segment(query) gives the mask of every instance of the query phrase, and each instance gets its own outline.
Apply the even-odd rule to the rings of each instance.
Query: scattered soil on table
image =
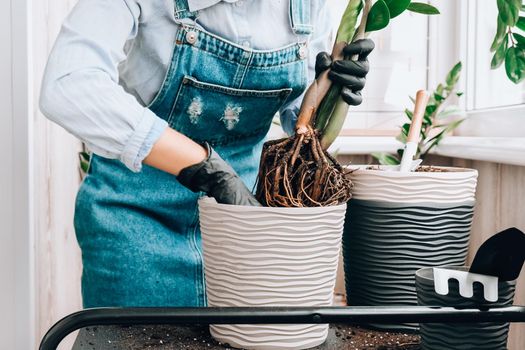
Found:
[[[145,326],[109,326],[87,327],[81,331],[72,350],[117,350],[121,349],[132,350],[144,349],[159,350],[176,350],[180,349],[191,350],[197,349],[220,350],[234,350],[226,344],[222,344],[214,340],[209,333],[208,326],[188,326],[149,325]],[[331,325],[328,337],[325,343],[313,349],[316,350],[420,350],[419,342],[420,338],[417,334],[396,333],[371,330],[355,326],[341,325]]]
[[[420,350],[420,338],[418,334],[385,332],[366,329],[359,327],[350,327],[335,325],[335,337],[345,339],[345,349],[360,350]]]

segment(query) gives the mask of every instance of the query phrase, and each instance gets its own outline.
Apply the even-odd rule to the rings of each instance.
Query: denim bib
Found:
[[[75,228],[83,259],[82,292],[84,307],[123,306],[205,306],[206,302],[197,201],[202,194],[193,193],[178,183],[175,176],[147,166],[139,173],[133,173],[117,160],[106,159],[95,155],[77,196],[75,215]],[[238,173],[249,188],[254,186],[263,142],[271,124],[273,116],[287,100],[297,98],[306,87],[307,79],[306,44],[300,41],[280,49],[260,51],[245,48],[198,28],[186,19],[197,15],[189,11],[186,0],[175,0],[175,19],[182,21],[174,45],[172,60],[164,81],[157,95],[148,107],[172,127],[198,142],[207,141]],[[293,29],[300,39],[311,33],[309,0],[290,0],[290,22]]]

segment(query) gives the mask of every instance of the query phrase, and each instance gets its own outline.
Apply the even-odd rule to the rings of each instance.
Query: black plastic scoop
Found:
[[[496,234],[484,242],[478,250],[470,268],[470,272],[484,275],[495,276],[501,281],[511,281],[517,279],[525,261],[525,233],[514,227],[505,230]]]

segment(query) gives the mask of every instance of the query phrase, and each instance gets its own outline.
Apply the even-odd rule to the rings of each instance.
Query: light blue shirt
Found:
[[[80,0],[65,21],[49,58],[42,85],[40,107],[46,116],[66,129],[85,143],[91,151],[101,156],[120,160],[131,170],[140,171],[142,162],[167,126],[166,122],[147,108],[160,88],[172,58],[174,39],[179,26],[174,17],[174,0]],[[190,11],[199,11],[196,23],[204,29],[228,40],[254,50],[270,50],[308,39],[294,34],[290,27],[289,0],[188,0]],[[312,0],[312,12],[314,19],[314,33],[309,39],[309,81],[314,79],[315,56],[318,52],[330,50],[331,17],[325,0]],[[296,117],[294,112],[300,103],[299,99],[287,103],[281,111],[281,118],[285,131],[292,132]]]

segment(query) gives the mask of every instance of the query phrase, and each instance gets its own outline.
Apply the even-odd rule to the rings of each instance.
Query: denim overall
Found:
[[[95,155],[77,196],[75,218],[75,228],[83,259],[82,292],[84,307],[125,306],[205,306],[206,302],[197,201],[202,194],[194,193],[179,184],[175,176],[147,166],[139,173],[133,173],[117,160],[106,159]],[[307,80],[306,44],[304,40],[310,32],[310,1],[290,0],[290,23],[299,41],[277,50],[260,51],[244,48],[198,28],[190,20],[198,14],[189,12],[186,0],[175,0],[175,19],[181,24],[174,45],[172,61],[160,91],[148,107],[160,117],[166,119],[170,126],[198,142],[207,141],[238,173],[250,189],[254,186],[263,142],[275,114],[287,100],[298,98],[306,86]]]

